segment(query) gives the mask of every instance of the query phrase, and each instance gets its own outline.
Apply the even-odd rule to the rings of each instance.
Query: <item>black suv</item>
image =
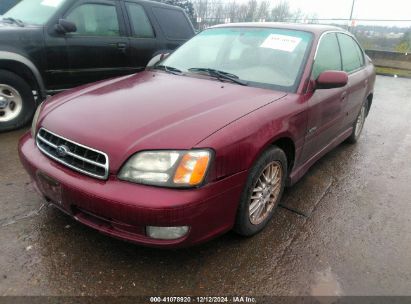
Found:
[[[156,2],[133,0],[23,0],[3,15],[0,21],[0,131],[9,130],[22,126],[30,120],[38,103],[47,96],[62,90],[102,79],[134,73],[143,70],[150,59],[159,53],[168,52],[179,46],[195,34],[192,24],[182,9]]]

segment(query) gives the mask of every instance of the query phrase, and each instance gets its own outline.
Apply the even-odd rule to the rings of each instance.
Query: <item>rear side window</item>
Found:
[[[192,29],[183,11],[178,10],[159,7],[153,7],[153,12],[162,30],[167,38],[176,40],[183,39],[187,39],[191,38],[194,34]]]
[[[337,38],[335,33],[330,33],[323,36],[318,47],[318,48],[313,68],[313,74],[314,80],[324,71],[330,70],[334,70],[341,71],[341,58],[339,46]]]
[[[134,3],[128,3],[127,1],[126,6],[132,27],[133,31],[133,36],[139,38],[153,38],[154,34],[153,29],[149,20],[142,6]]]
[[[85,4],[78,6],[71,11],[66,17],[66,19],[76,24],[77,30],[73,35],[88,36],[120,36],[119,22],[115,5],[97,4],[93,4]]]
[[[343,70],[347,72],[351,72],[358,69],[364,65],[364,60],[363,56],[362,51],[358,45],[353,38],[347,35],[343,34],[338,34],[338,38],[340,45],[342,56]]]

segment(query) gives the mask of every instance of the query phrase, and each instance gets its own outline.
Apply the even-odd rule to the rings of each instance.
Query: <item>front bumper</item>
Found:
[[[175,247],[188,246],[203,242],[219,235],[229,230],[233,227],[242,187],[246,179],[246,172],[242,172],[217,182],[211,183],[197,189],[170,189],[134,184],[118,180],[116,176],[110,175],[108,180],[104,181],[95,179],[76,172],[50,159],[40,152],[30,134],[26,133],[19,141],[19,155],[23,165],[31,177],[36,188],[46,199],[50,200],[60,209],[85,225],[94,228],[107,235],[136,243],[150,246],[167,247]],[[170,240],[163,240],[148,238],[145,231],[145,226],[190,226],[189,232],[180,239]],[[57,182],[60,190],[61,200],[57,201],[52,199],[40,184],[39,174],[44,175]]]

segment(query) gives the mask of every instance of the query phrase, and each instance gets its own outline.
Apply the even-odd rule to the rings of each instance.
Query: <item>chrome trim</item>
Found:
[[[103,152],[75,142],[57,134],[50,131],[44,128],[40,128],[37,133],[36,138],[36,146],[45,154],[54,160],[74,170],[89,176],[99,179],[106,180],[109,174],[109,159],[107,154]],[[39,140],[40,140],[56,150],[57,146],[43,138],[40,134],[41,129],[42,130],[71,143],[94,152],[102,154],[106,159],[106,164],[101,164],[85,158],[70,152],[66,153],[69,155],[80,160],[81,160],[105,169],[105,173],[104,176],[94,174],[67,163],[61,159],[60,159],[49,153],[39,145]]]

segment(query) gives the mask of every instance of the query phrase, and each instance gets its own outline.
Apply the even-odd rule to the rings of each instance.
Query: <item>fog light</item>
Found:
[[[146,228],[146,232],[149,237],[156,239],[171,240],[180,238],[187,234],[189,227],[187,226],[169,227],[165,227],[147,226]]]

